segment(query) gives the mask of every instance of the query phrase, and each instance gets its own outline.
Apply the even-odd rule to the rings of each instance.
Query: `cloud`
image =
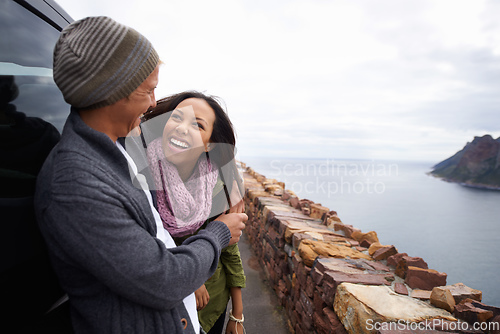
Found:
[[[499,92],[500,46],[500,5],[492,1],[399,1],[395,0],[371,1],[249,1],[218,0],[210,1],[125,1],[118,7],[110,2],[59,0],[60,4],[74,15],[108,15],[137,29],[152,41],[165,63],[161,71],[157,98],[186,89],[195,89],[219,96],[226,102],[229,114],[238,132],[238,147],[241,155],[340,158],[442,160],[461,148],[476,135],[482,135],[487,132],[496,137],[500,134]]]

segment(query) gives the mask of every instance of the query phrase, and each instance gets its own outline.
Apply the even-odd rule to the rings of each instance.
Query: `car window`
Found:
[[[15,106],[17,112],[23,112],[26,116],[39,118],[51,123],[60,132],[69,113],[69,107],[65,102],[52,77],[52,59],[53,49],[59,35],[59,31],[23,7],[13,1],[7,0],[0,0],[0,29],[1,33],[0,44],[0,75],[3,81],[11,81],[13,76],[13,88],[18,90],[17,96],[9,103]],[[6,93],[2,92],[4,101]]]
[[[35,183],[35,179],[47,155],[57,142],[70,109],[64,100],[52,77],[52,56],[54,46],[59,36],[59,30],[19,4],[10,0],[0,0],[0,154],[2,158],[0,165],[0,179],[3,185],[0,191],[0,198],[18,198],[33,195]]]

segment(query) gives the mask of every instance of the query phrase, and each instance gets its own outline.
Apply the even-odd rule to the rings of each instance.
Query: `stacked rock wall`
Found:
[[[286,190],[284,183],[269,179],[242,164],[246,192],[245,196],[246,210],[249,218],[245,232],[248,236],[254,251],[288,318],[289,331],[293,333],[413,333],[499,333],[500,308],[485,305],[481,303],[481,291],[469,288],[462,283],[446,286],[446,274],[429,268],[423,259],[398,252],[394,245],[382,245],[374,231],[364,233],[350,225],[344,224],[334,211],[306,199],[300,199],[293,192]],[[480,330],[473,329],[473,324],[481,324]]]

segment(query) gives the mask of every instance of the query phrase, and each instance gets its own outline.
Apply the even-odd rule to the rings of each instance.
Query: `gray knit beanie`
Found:
[[[153,72],[159,61],[158,55],[150,42],[138,32],[107,17],[88,17],[70,24],[62,31],[54,50],[53,69],[54,80],[61,91],[66,102],[78,109],[93,109],[110,105],[129,95]]]

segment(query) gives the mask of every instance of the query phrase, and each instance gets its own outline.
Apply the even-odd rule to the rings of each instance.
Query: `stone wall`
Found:
[[[375,231],[363,232],[350,225],[343,223],[335,211],[306,199],[300,199],[292,192],[285,189],[284,183],[269,179],[242,164],[246,192],[245,196],[246,210],[249,218],[245,232],[288,318],[290,333],[486,333],[500,333],[491,329],[500,326],[500,308],[492,307],[481,303],[482,293],[463,284],[446,285],[446,274],[429,268],[423,259],[399,252],[395,246],[381,244]],[[482,330],[474,330],[473,323]]]

